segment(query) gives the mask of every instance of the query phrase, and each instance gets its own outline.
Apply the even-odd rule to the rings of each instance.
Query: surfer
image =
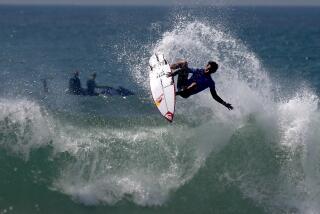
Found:
[[[46,78],[42,78],[44,79],[41,79],[43,86],[44,93],[49,93],[48,82]]]
[[[95,80],[97,75],[95,72],[93,74],[92,72],[90,79],[88,79],[87,84],[87,95],[92,96],[97,96],[100,94],[96,92],[95,89],[98,88],[109,89],[113,87],[105,86],[101,86],[97,85]]]
[[[79,78],[79,71],[75,71],[73,77],[69,79],[69,88],[68,92],[71,94],[76,95],[83,95],[85,94],[85,90],[81,87],[81,82]]]
[[[218,64],[213,61],[209,61],[205,67],[200,69],[198,68],[189,68],[187,61],[181,61],[174,64],[170,65],[170,68],[175,71],[170,73],[168,76],[173,76],[178,75],[177,86],[178,91],[175,94],[187,99],[190,96],[198,93],[208,88],[209,88],[212,96],[216,101],[223,105],[230,110],[234,108],[230,103],[226,103],[223,99],[221,99],[218,95],[215,89],[215,83],[211,77],[211,74],[215,73],[218,68]],[[190,72],[192,75],[188,80],[188,75]]]

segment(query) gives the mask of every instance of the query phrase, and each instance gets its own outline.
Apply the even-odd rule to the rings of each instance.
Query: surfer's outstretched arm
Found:
[[[210,91],[213,98],[218,102],[223,105],[230,110],[234,109],[233,108],[233,106],[231,104],[227,103],[219,97],[215,89],[214,88],[210,88]]]

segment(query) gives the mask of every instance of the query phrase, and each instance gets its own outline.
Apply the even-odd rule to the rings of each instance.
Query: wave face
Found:
[[[178,15],[166,30],[160,31],[160,23],[151,23],[151,30],[156,30],[159,34],[156,41],[133,44],[134,48],[122,48],[116,46],[118,60],[126,59],[129,72],[120,78],[128,80],[132,77],[133,84],[141,87],[141,94],[132,98],[70,98],[56,93],[54,98],[46,97],[42,99],[24,96],[3,96],[0,100],[0,152],[9,171],[4,178],[23,178],[32,185],[45,186],[44,190],[29,190],[37,192],[46,191],[43,195],[58,194],[51,197],[63,206],[62,202],[70,198],[71,208],[75,204],[98,207],[104,210],[118,208],[126,212],[130,210],[152,212],[157,208],[159,212],[172,213],[178,212],[193,213],[198,209],[206,213],[214,210],[220,213],[235,213],[234,210],[241,210],[246,213],[317,213],[320,209],[319,185],[320,173],[319,167],[320,159],[319,133],[320,115],[318,106],[319,98],[316,92],[310,87],[304,85],[296,89],[294,93],[279,92],[280,86],[272,80],[270,73],[260,58],[241,40],[220,24],[207,21],[193,20]],[[148,57],[155,52],[162,52],[171,63],[181,59],[187,59],[190,67],[202,67],[210,60],[218,61],[219,71],[211,76],[215,80],[217,93],[226,101],[232,103],[235,109],[230,111],[212,99],[209,91],[205,91],[186,100],[177,98],[176,118],[174,124],[167,124],[154,109],[150,97],[148,82]],[[18,205],[7,203],[5,210],[24,209]],[[21,169],[15,166],[13,158],[22,159]],[[107,114],[103,111],[85,110],[94,107],[101,109],[108,108]],[[124,75],[115,70],[105,76]],[[71,102],[76,102],[77,106],[70,110]],[[6,189],[6,185],[0,181],[0,188]],[[40,209],[38,203],[30,211]],[[28,193],[21,193],[27,198]]]

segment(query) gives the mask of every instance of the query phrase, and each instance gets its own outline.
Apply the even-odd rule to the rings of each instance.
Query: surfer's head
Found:
[[[77,77],[79,76],[79,71],[77,70],[74,71],[74,76]]]
[[[211,74],[216,72],[218,68],[218,64],[217,63],[213,61],[209,61],[206,66],[205,68],[205,72]]]
[[[91,78],[94,79],[95,79],[97,75],[94,71],[91,75]]]

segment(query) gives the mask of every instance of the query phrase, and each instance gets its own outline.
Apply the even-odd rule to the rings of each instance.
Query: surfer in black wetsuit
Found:
[[[85,90],[81,87],[81,82],[79,78],[79,71],[75,71],[73,77],[69,79],[69,88],[68,92],[71,94],[76,95],[83,95],[85,94]]]
[[[101,86],[97,85],[95,80],[97,75],[94,71],[94,73],[92,73],[90,78],[88,79],[87,84],[87,95],[92,96],[96,96],[100,94],[95,91],[96,88],[100,88],[108,90],[109,90],[113,87],[105,86]]]
[[[187,84],[188,78],[189,70],[187,61],[180,61],[174,64],[171,64],[170,67],[172,70],[176,70],[176,71],[172,73],[172,76],[179,74],[177,80],[177,87],[178,91],[182,91],[186,89],[188,82]]]
[[[41,79],[43,86],[44,93],[49,93],[48,82],[46,78],[42,78],[44,79]]]
[[[201,69],[189,68],[187,61],[181,61],[174,64],[170,65],[170,68],[175,71],[167,76],[174,76],[178,74],[177,86],[178,90],[175,94],[187,99],[190,96],[198,93],[208,88],[209,88],[212,96],[216,101],[223,105],[230,110],[234,109],[231,104],[227,103],[219,97],[215,89],[215,81],[211,78],[211,74],[216,72],[218,68],[218,64],[210,60],[205,67]],[[188,79],[188,73],[190,73],[193,75]]]
[[[95,81],[96,77],[96,73],[93,73],[90,78],[90,79],[87,80],[87,95],[92,96],[96,96],[100,94],[95,91],[95,88],[98,88],[96,83]]]
[[[92,73],[92,74],[89,80],[88,78],[87,85],[87,92],[86,94],[90,96],[98,96],[99,94],[103,95],[114,96],[112,95],[126,96],[130,96],[135,94],[131,91],[127,89],[120,86],[116,89],[112,87],[108,86],[103,86],[97,85],[95,80],[97,75],[96,73]],[[99,93],[95,91],[96,88],[105,89],[100,91],[99,92]]]

